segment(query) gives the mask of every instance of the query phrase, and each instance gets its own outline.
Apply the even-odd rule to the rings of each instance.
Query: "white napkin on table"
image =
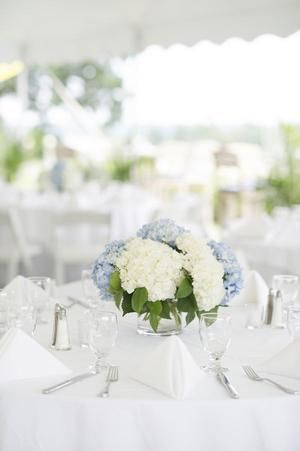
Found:
[[[269,373],[276,375],[294,378],[300,379],[300,337],[284,348],[278,353],[264,363],[260,365],[260,370]]]
[[[201,376],[201,372],[181,339],[175,336],[172,336],[167,338],[161,343],[148,355],[144,356],[144,363],[140,364],[136,370],[133,377],[140,382],[158,390],[165,394],[177,399],[184,399],[195,386]]]
[[[11,282],[4,287],[4,290],[13,301],[21,305],[24,301],[27,302],[29,297],[33,299],[37,299],[41,302],[47,302],[47,295],[44,290],[32,282],[28,279],[20,275],[16,276]]]
[[[65,375],[72,373],[63,363],[58,360],[47,350],[32,338],[20,329],[12,328],[0,339],[0,383],[8,381],[42,377],[47,377]]]
[[[232,305],[242,305],[252,303],[260,305],[261,307],[265,307],[267,303],[269,289],[265,281],[262,277],[257,271],[251,270],[246,276],[244,287],[239,295],[233,300]]]

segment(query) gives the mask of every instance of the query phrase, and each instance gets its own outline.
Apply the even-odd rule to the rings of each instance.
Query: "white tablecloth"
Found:
[[[135,381],[130,377],[134,367],[148,350],[159,343],[164,338],[137,336],[135,332],[135,319],[130,317],[120,318],[118,343],[111,356],[111,361],[120,367],[120,381],[111,386],[111,396],[108,400],[95,397],[103,383],[102,376],[97,376],[51,395],[41,395],[41,389],[53,384],[58,380],[32,380],[8,383],[0,386],[0,451],[201,451],[217,451],[221,450],[240,451],[298,451],[300,447],[300,397],[287,395],[268,384],[250,381],[242,371],[241,364],[248,363],[257,364],[287,344],[288,336],[286,330],[273,330],[267,327],[254,331],[243,328],[243,314],[240,308],[232,309],[234,328],[232,344],[223,362],[230,368],[229,377],[240,393],[240,400],[231,400],[213,375],[205,375],[203,382],[189,398],[183,401],[178,401],[168,398],[159,392]],[[78,347],[77,321],[82,315],[82,308],[75,306],[68,311],[73,346],[71,351],[51,351],[76,372],[84,371],[93,360],[90,350]],[[196,323],[185,329],[181,337],[199,365],[205,362],[205,356],[201,348]],[[51,323],[38,327],[36,338],[46,346],[51,343]],[[66,293],[80,295],[79,285],[75,283],[64,289]],[[300,381],[277,378],[290,386],[300,389]]]

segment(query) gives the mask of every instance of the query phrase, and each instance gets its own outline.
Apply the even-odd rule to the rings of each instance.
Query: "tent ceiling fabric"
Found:
[[[219,43],[231,37],[238,37],[250,40],[261,34],[271,33],[280,36],[286,36],[300,30],[300,0],[294,0],[82,0],[28,0],[21,2],[17,0],[1,0],[0,5],[0,61],[22,58],[29,62],[44,63],[74,61],[91,58],[100,58],[104,56],[128,55],[139,51],[152,44],[167,46],[177,43],[192,45],[202,40],[208,40]]]

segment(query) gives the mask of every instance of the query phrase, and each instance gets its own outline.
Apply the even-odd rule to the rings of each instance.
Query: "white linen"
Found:
[[[250,331],[243,328],[244,308],[229,308],[225,310],[233,316],[233,332],[231,345],[224,357],[224,365],[231,369],[227,375],[240,394],[240,400],[232,400],[212,375],[205,374],[191,396],[183,401],[169,399],[158,391],[131,379],[132,370],[153,347],[162,342],[163,338],[136,335],[136,319],[133,314],[119,319],[119,335],[117,344],[109,360],[120,367],[119,381],[111,385],[111,399],[102,399],[95,397],[101,388],[101,379],[97,376],[50,395],[41,395],[41,389],[59,381],[50,379],[47,383],[41,380],[23,381],[7,384],[0,384],[0,449],[4,451],[152,451],[200,451],[228,451],[298,451],[300,447],[300,398],[286,395],[271,385],[249,380],[241,368],[242,364],[252,364],[254,368],[288,344],[289,340],[286,330],[267,327]],[[67,313],[71,330],[72,350],[64,352],[51,351],[76,372],[85,371],[94,358],[89,351],[78,347],[77,321],[82,315],[82,307],[74,306]],[[181,338],[196,362],[200,365],[207,361],[199,340],[197,321],[185,328]],[[49,325],[39,325],[36,336],[43,345],[49,346],[51,333]],[[69,287],[69,295],[79,296],[81,288],[79,283]],[[293,387],[300,389],[300,381],[294,380]]]
[[[63,363],[58,360],[48,351],[32,338],[21,330],[16,328],[12,328],[5,333],[0,342],[0,383],[7,381],[24,379],[67,375],[71,372]]]
[[[47,303],[48,299],[46,294],[44,290],[32,282],[27,278],[19,275],[4,287],[4,290],[8,295],[14,303],[22,304],[27,302],[31,300],[32,302],[36,300],[41,303]]]
[[[277,375],[294,378],[300,379],[300,338],[298,338],[273,356],[260,366],[263,371]]]
[[[262,277],[257,271],[251,270],[246,275],[244,287],[239,295],[234,299],[233,304],[235,305],[239,305],[253,303],[258,305],[263,308],[266,306],[268,295],[269,290],[267,285],[265,281]]]
[[[167,338],[150,352],[143,357],[143,360],[135,370],[133,377],[137,380],[166,394],[176,399],[184,399],[201,379],[201,374],[199,368],[194,361],[191,355],[182,341],[176,336],[172,336]]]

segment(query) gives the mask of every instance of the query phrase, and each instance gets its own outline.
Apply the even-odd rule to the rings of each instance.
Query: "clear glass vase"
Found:
[[[176,335],[182,333],[182,327],[181,323],[176,322],[174,318],[168,319],[161,319],[158,327],[157,332],[153,330],[149,321],[144,319],[144,315],[142,315],[137,317],[137,333],[141,335],[161,336],[165,336]]]

